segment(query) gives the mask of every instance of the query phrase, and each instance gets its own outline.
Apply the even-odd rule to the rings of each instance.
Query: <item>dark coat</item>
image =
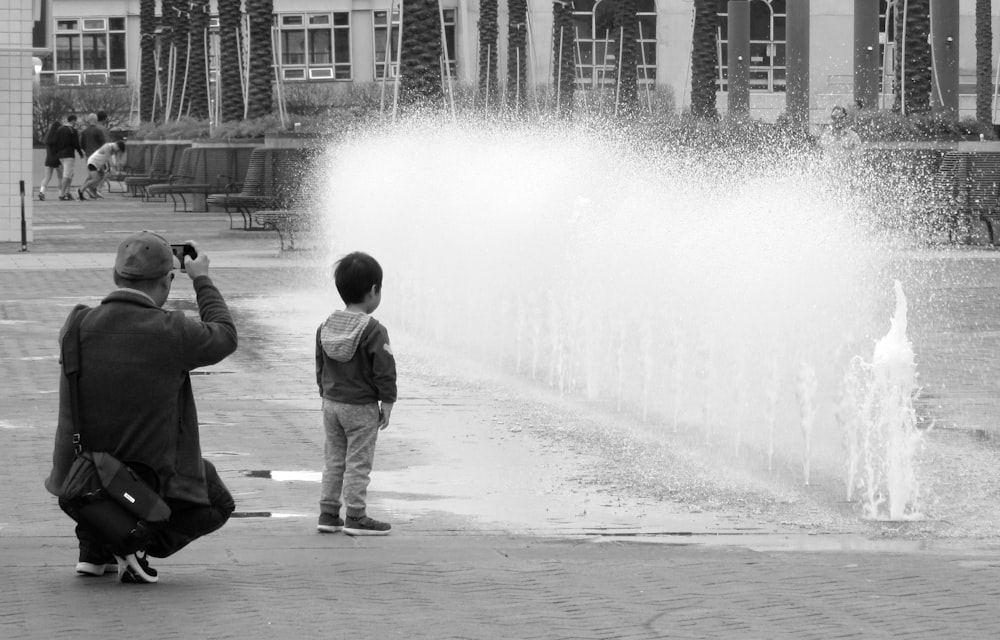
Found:
[[[90,450],[111,452],[124,461],[139,463],[157,473],[161,495],[203,505],[208,504],[196,409],[189,374],[194,368],[215,364],[234,352],[237,346],[236,329],[224,299],[207,275],[194,280],[201,320],[187,318],[182,311],[160,309],[139,292],[126,289],[115,290],[85,316],[80,328],[81,371],[80,378],[80,412],[83,426],[83,446]],[[74,457],[72,438],[74,431],[68,378],[63,373],[60,383],[60,406],[51,473],[45,484],[50,492],[57,494]],[[78,305],[70,317],[86,306]]]
[[[56,148],[56,153],[59,158],[73,158],[75,153],[84,158],[83,151],[80,145],[79,136],[75,128],[69,125],[63,125],[57,132],[55,148]]]
[[[103,145],[108,142],[108,137],[106,131],[102,128],[96,125],[88,125],[80,135],[79,139],[86,158],[88,158]]]

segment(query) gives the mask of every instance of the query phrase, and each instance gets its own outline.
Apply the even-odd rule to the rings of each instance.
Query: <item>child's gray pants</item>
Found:
[[[342,504],[346,507],[346,515],[353,517],[366,516],[366,497],[379,429],[379,407],[377,403],[359,405],[342,403],[324,399],[323,408],[325,435],[324,457],[325,463],[322,478],[322,489],[320,507],[322,512],[338,515]]]

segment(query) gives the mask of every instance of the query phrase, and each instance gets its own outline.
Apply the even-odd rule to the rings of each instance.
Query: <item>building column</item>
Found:
[[[749,116],[749,89],[750,38],[749,27],[750,9],[748,0],[728,0],[728,93],[727,111],[728,117],[737,119]]]
[[[878,103],[878,95],[880,76],[879,33],[879,0],[854,0],[854,97],[856,105],[866,108],[875,108]]]
[[[2,12],[4,17],[0,22],[0,76],[3,88],[3,101],[0,107],[0,140],[4,141],[3,160],[0,164],[0,242],[21,243],[23,228],[26,242],[32,242],[32,196],[36,188],[33,172],[34,168],[32,143],[32,99],[34,68],[33,57],[33,33],[42,33],[43,43],[48,41],[48,29],[33,30],[35,19],[43,20],[43,9],[50,8],[48,4],[31,0],[6,0]],[[24,213],[24,228],[22,224],[22,206]]]
[[[810,86],[809,63],[810,29],[810,0],[788,0],[786,7],[787,12],[786,23],[786,111],[793,124],[800,126],[808,125],[810,109]]]
[[[957,118],[959,106],[959,68],[958,64],[959,46],[959,3],[954,0],[931,0],[931,41],[933,57],[933,85],[935,89],[932,93],[932,103],[942,108]]]

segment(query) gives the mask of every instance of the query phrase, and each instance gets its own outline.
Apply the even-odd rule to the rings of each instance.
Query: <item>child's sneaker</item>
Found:
[[[364,516],[357,518],[347,516],[343,529],[344,534],[355,536],[369,536],[388,535],[392,525]]]
[[[320,514],[317,526],[317,530],[321,532],[333,533],[341,531],[344,526],[344,521],[337,515],[324,512]]]

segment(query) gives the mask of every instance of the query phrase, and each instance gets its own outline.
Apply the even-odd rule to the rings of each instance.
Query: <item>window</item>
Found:
[[[578,85],[594,88],[604,85],[613,85],[617,76],[617,60],[616,37],[619,30],[615,23],[615,8],[612,0],[576,0],[573,4],[575,35],[577,45],[576,60],[576,76]],[[654,83],[656,75],[656,13],[655,0],[639,0],[637,10],[638,31],[637,38],[639,45],[637,66],[639,84]]]
[[[286,80],[350,80],[352,76],[350,50],[350,12],[281,14],[276,17],[280,34],[278,41],[282,78]]]
[[[772,92],[784,92],[786,87],[786,0],[750,0],[750,51],[749,82],[751,91]],[[728,89],[728,23],[727,0],[719,0],[720,84],[720,89],[724,91]]]
[[[43,59],[42,81],[63,85],[92,85],[125,84],[127,79],[127,58],[125,26],[126,22],[124,17],[101,18],[91,17],[82,19],[61,19],[56,21],[53,57]]]
[[[456,26],[456,10],[452,9],[443,9],[443,20],[445,37],[448,59],[447,72],[449,76],[454,77],[457,69],[456,44],[455,32]]]
[[[389,78],[395,78],[398,72],[397,59],[399,40],[399,13],[398,9],[392,12],[391,34],[387,20],[388,12],[384,11],[373,11],[373,23],[374,35],[373,39],[374,53],[373,59],[375,65],[374,76],[377,81],[384,78],[387,61],[389,66]]]
[[[640,83],[654,83],[656,76],[656,0],[639,0],[637,10],[637,16],[639,24],[638,40],[640,47],[638,56],[638,78]]]
[[[894,11],[890,6],[888,0],[880,0],[879,47],[882,70],[880,78],[880,92],[891,91],[894,76],[896,16]]]

